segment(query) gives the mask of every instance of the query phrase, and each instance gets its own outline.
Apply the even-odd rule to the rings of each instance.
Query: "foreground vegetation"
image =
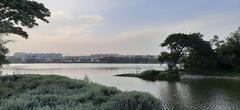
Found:
[[[70,79],[66,77],[51,75],[47,76],[37,75],[13,75],[9,76],[0,76],[0,110],[160,110],[162,109],[160,101],[147,93],[133,92],[121,92],[115,88],[111,88],[91,83],[86,81],[76,80]]]
[[[126,77],[135,77],[150,81],[162,80],[171,81],[179,81],[180,79],[180,78],[177,72],[171,71],[173,72],[167,71],[151,70],[146,70],[148,71],[144,71],[140,73],[136,73],[124,74],[120,74],[115,76]]]

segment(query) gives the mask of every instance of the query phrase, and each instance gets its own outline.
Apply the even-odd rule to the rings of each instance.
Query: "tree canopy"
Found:
[[[173,69],[177,69],[180,68],[176,65],[178,65],[181,67],[189,68],[195,66],[200,66],[200,62],[201,64],[204,63],[200,61],[200,59],[201,57],[212,56],[214,53],[211,47],[210,42],[206,41],[203,40],[203,35],[199,33],[186,34],[180,33],[176,33],[178,34],[173,34],[169,35],[166,39],[161,45],[162,47],[166,47],[168,48],[170,52],[162,52],[160,56],[159,57],[159,61],[162,63],[167,63],[168,65],[168,69],[173,70]],[[193,59],[195,59],[198,58],[198,62],[196,61],[192,62]]]
[[[226,67],[231,68],[238,68],[239,70],[240,66],[240,33],[237,31],[232,33],[231,32],[230,36],[225,39],[225,41],[221,41],[223,42],[221,44],[216,46],[217,48],[215,50],[218,56],[221,68],[223,68],[223,65],[226,69]],[[219,40],[218,41],[219,43]]]
[[[32,28],[36,26],[38,26],[37,19],[39,19],[43,21],[48,23],[49,21],[45,18],[48,17],[49,17],[51,13],[50,12],[44,5],[35,1],[29,0],[1,0],[0,3],[0,34],[14,34],[19,35],[25,38],[28,38],[29,34],[25,31],[24,31],[22,27]]]
[[[24,38],[28,38],[29,37],[28,33],[24,30],[23,31],[23,27],[29,28],[33,28],[39,25],[37,21],[38,19],[47,23],[49,22],[46,17],[50,17],[51,13],[50,13],[49,9],[45,8],[45,6],[41,3],[35,2],[37,1],[27,0],[0,0],[0,36],[11,34],[13,34],[21,36]],[[5,59],[5,55],[10,51],[4,46],[10,41],[3,40],[1,37],[0,42],[0,65],[6,61]]]
[[[216,72],[217,71],[221,73],[221,71],[227,71],[227,73],[233,71],[240,71],[240,30],[239,30],[232,33],[224,40],[219,40],[219,37],[215,35],[210,41],[205,41],[202,34],[198,33],[187,34],[179,33],[169,35],[166,39],[161,45],[163,47],[167,47],[168,51],[161,52],[159,59],[160,63],[166,63],[168,66],[168,70],[178,70],[176,71],[182,70],[188,73],[195,73],[200,74],[198,73],[204,74],[202,73],[212,74]]]
[[[9,51],[8,48],[7,48],[3,45],[5,45],[10,41],[6,40],[0,39],[0,66],[4,63],[8,62],[6,60],[6,55]]]

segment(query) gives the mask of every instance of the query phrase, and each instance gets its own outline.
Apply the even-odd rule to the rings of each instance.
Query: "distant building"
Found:
[[[16,53],[12,56],[8,56],[7,58],[9,62],[14,63],[157,63],[157,56],[151,55],[128,55],[110,54],[97,54],[85,56],[63,56],[62,54],[56,53],[30,53],[18,52],[20,53]]]
[[[64,57],[63,56],[62,54],[54,53],[15,53],[13,57],[18,58],[16,59],[21,59],[22,62],[41,62],[39,63],[44,62],[51,62],[55,61],[60,60]]]

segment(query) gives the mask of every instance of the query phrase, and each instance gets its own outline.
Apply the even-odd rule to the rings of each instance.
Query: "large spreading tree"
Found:
[[[203,35],[199,33],[186,34],[180,33],[176,33],[178,34],[173,34],[169,35],[166,39],[161,45],[163,47],[167,47],[167,48],[169,51],[162,52],[160,56],[159,57],[159,61],[162,63],[167,63],[169,71],[170,70],[177,70],[181,68],[192,70],[207,68],[214,66],[214,64],[212,64],[210,60],[214,60],[214,52],[211,47],[210,42],[206,41],[203,40]]]
[[[41,3],[39,3],[35,1],[29,0],[0,0],[0,36],[4,36],[9,34],[13,34],[21,36],[24,38],[28,38],[29,37],[28,33],[24,30],[23,31],[23,27],[29,28],[33,28],[39,25],[37,21],[38,19],[48,23],[47,17],[50,17],[51,14],[49,10]],[[5,46],[5,44],[9,41],[5,41],[2,39],[0,39],[0,64],[4,63],[5,59],[5,55],[8,53],[8,49]]]

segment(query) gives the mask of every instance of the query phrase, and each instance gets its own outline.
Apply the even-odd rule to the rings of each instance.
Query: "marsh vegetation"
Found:
[[[40,75],[12,75],[8,76],[0,76],[0,109],[3,110],[80,110],[123,110],[161,110],[162,108],[160,101],[151,95],[146,93],[134,92],[122,92],[116,88],[112,88],[103,86],[86,81],[70,79],[66,77],[53,75],[44,76]]]

